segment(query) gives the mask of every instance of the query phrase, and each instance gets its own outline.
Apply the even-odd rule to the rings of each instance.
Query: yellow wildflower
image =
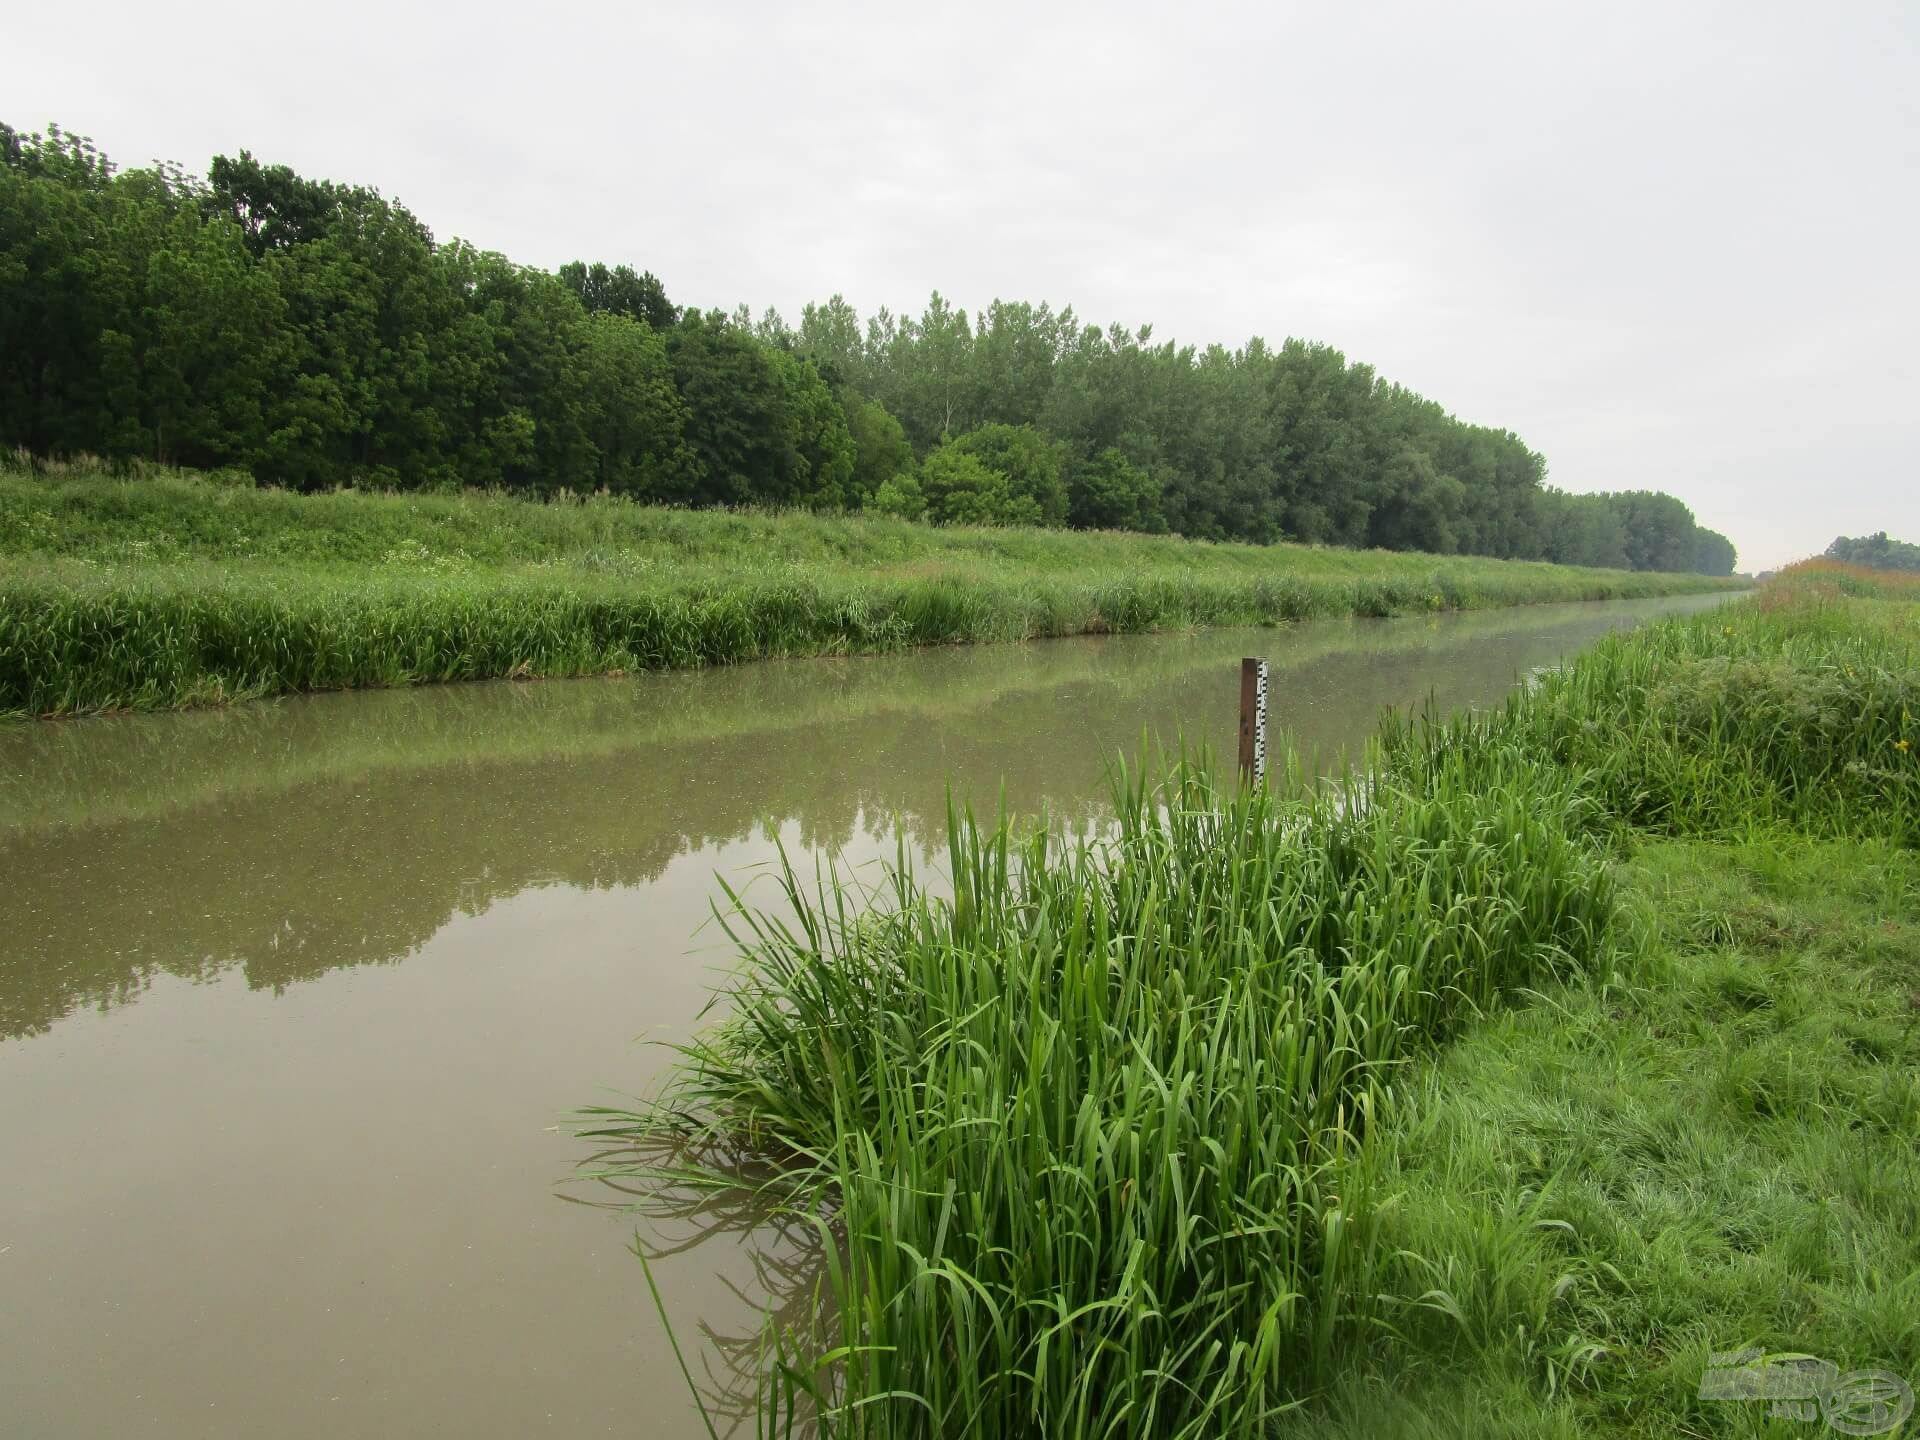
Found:
[[[1904,752],[1908,751],[1910,747],[1907,739],[1903,738],[1895,742],[1894,748],[1899,751]]]

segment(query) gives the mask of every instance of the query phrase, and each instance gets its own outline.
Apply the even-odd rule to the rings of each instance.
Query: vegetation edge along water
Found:
[[[1660,1435],[1763,1422],[1699,1391],[1710,1350],[1814,1351],[1839,1372],[1873,1367],[1897,1379],[1818,1390],[1819,1403],[1865,1434],[1890,1429],[1920,1363],[1913,1288],[1920,1273],[1920,1051],[1911,1017],[1920,976],[1920,657],[1911,589],[1855,599],[1871,582],[1814,569],[1774,584],[1755,602],[1614,637],[1484,715],[1389,720],[1364,775],[1230,795],[1187,759],[1120,776],[1111,837],[1065,844],[1039,829],[954,815],[944,888],[899,865],[878,888],[786,869],[784,909],[766,913],[729,890],[724,915],[742,953],[723,1023],[685,1049],[675,1080],[653,1105],[594,1112],[587,1133],[635,1148],[612,1168],[672,1196],[768,1206],[818,1235],[819,1278],[760,1345],[756,1396],[762,1434],[809,1408],[829,1436],[1249,1436],[1275,1434]]]
[[[1150,683],[1201,686],[1233,676],[1240,645],[1229,655],[1218,638],[1151,650],[1092,639],[1043,654],[1028,647],[955,647],[934,667],[910,651],[884,657],[826,658],[706,671],[694,685],[476,688],[406,688],[359,695],[349,710],[251,705],[200,709],[167,727],[132,725],[111,748],[98,745],[92,727],[15,725],[0,731],[0,830],[111,825],[245,794],[458,764],[475,766],[590,757],[609,762],[640,749],[733,737],[776,739],[796,726],[832,725],[890,715],[926,717],[952,727],[1020,698],[1052,692],[1064,684],[1095,688],[1103,706]],[[1439,664],[1482,642],[1586,616],[1583,604],[1459,612],[1379,624],[1351,620],[1297,626],[1265,649],[1276,693],[1297,682],[1289,674],[1346,654],[1385,657],[1425,651]],[[1637,602],[1645,606],[1725,603],[1709,595]],[[1216,718],[1232,723],[1230,697]]]
[[[176,471],[125,479],[87,468],[52,475],[0,464],[0,715],[41,716],[210,704],[291,692],[487,678],[612,674],[790,656],[886,651],[917,646],[1414,612],[1701,592],[1739,583],[1694,574],[1597,570],[1534,562],[1299,546],[1204,542],[1142,534],[932,526],[884,516],[675,510],[602,497],[541,502],[499,495],[292,494]]]
[[[447,924],[556,883],[596,891],[650,884],[685,862],[696,882],[712,860],[773,831],[830,853],[869,846],[882,832],[905,836],[921,857],[937,853],[946,835],[941,767],[987,805],[1001,792],[1071,833],[1105,823],[1098,783],[1105,747],[1181,717],[1208,717],[1213,734],[1232,734],[1240,655],[1269,655],[1276,703],[1304,754],[1335,755],[1350,736],[1344,717],[1371,719],[1415,667],[1433,672],[1442,694],[1491,696],[1557,648],[1668,607],[1724,604],[1705,597],[1307,624],[1285,631],[1091,639],[1063,645],[966,647],[861,659],[780,662],[608,681],[414,688],[0,729],[0,870],[18,881],[0,889],[0,928],[49,938],[0,971],[0,1036],[34,1032],[83,1006],[108,1011],[135,1001],[163,976],[209,980],[224,973],[271,991],[406,956]],[[52,937],[137,931],[141,944],[75,950]],[[367,836],[406,827],[409,864],[395,869]],[[288,912],[300,916],[300,944],[271,943]],[[78,874],[113,874],[113,886],[53,883]],[[858,756],[855,777],[831,757]],[[723,946],[691,934],[694,950]]]

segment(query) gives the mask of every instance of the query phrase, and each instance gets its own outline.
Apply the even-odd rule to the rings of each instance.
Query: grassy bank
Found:
[[[1576,1434],[1763,1433],[1764,1407],[1696,1398],[1708,1350],[1814,1350],[1839,1366],[1920,1375],[1913,988],[1920,981],[1915,609],[1788,583],[1751,605],[1616,637],[1486,716],[1388,727],[1366,783],[1227,796],[1186,765],[1120,785],[1112,837],[1079,847],[955,818],[948,886],[929,888],[904,866],[876,899],[789,877],[788,915],[732,914],[743,955],[729,1020],[693,1049],[657,1108],[602,1116],[601,1133],[671,1149],[653,1175],[722,1192],[748,1185],[821,1229],[826,1333],[788,1334],[763,1373],[767,1425],[810,1396],[839,1435]]]
[[[1314,1440],[1407,1437],[1790,1436],[1828,1433],[1810,1396],[1806,1424],[1767,1414],[1766,1402],[1700,1399],[1711,1354],[1748,1347],[1829,1359],[1843,1372],[1878,1368],[1920,1383],[1920,1084],[1913,990],[1920,981],[1920,860],[1883,840],[1813,840],[1775,832],[1730,841],[1648,840],[1618,872],[1626,914],[1641,936],[1626,965],[1544,988],[1533,1003],[1492,1016],[1411,1075],[1378,1183],[1394,1199],[1385,1223],[1387,1323],[1358,1337],[1309,1409],[1280,1432]]]
[[[1194,543],[1167,537],[1046,531],[938,529],[874,517],[672,511],[601,499],[541,504],[493,496],[292,495],[177,473],[122,480],[98,474],[43,475],[0,469],[0,713],[36,715],[203,704],[286,692],[495,677],[581,675],[718,664],[771,656],[884,651],[912,646],[1237,624],[1697,592],[1729,585],[1697,576],[1643,574],[1399,553]]]

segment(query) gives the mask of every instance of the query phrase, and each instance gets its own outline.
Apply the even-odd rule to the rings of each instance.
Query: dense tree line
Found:
[[[201,467],[245,467],[263,482],[294,487],[601,489],[659,503],[871,508],[937,522],[1122,528],[1258,541],[1283,539],[1730,574],[1734,550],[1673,497],[1647,492],[1578,497],[1546,488],[1544,459],[1512,433],[1469,424],[1323,344],[1180,347],[1140,329],[1084,325],[1072,310],[1001,301],[973,316],[936,294],[919,316],[858,316],[839,296],[784,319],[678,309],[655,276],[581,261],[550,275],[458,241],[441,244],[406,208],[368,188],[311,180],[247,155],[215,158],[202,181],[169,164],[120,172],[81,137],[0,130],[0,442],[44,454],[90,452]]]
[[[1837,537],[1824,553],[1829,558],[1874,569],[1920,572],[1920,546],[1891,539],[1884,530],[1869,536],[1857,537]]]
[[[1567,563],[1653,571],[1693,571],[1713,575],[1732,575],[1736,557],[1735,547],[1724,535],[1697,525],[1690,509],[1675,497],[1651,490],[1572,495],[1549,487],[1535,500],[1542,542],[1541,558]]]

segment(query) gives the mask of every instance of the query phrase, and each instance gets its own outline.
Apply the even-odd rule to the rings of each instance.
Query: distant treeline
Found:
[[[1881,531],[1867,537],[1837,537],[1825,552],[1826,557],[1873,569],[1920,572],[1920,547],[1910,543],[1890,539],[1886,531]]]
[[[311,180],[243,153],[214,159],[203,181],[170,163],[120,172],[87,140],[54,129],[31,135],[0,125],[0,443],[45,455],[88,453],[205,468],[243,467],[262,482],[296,488],[603,490],[664,504],[873,508],[932,521],[1130,529],[1263,542],[1281,539],[1729,575],[1735,550],[1673,497],[1651,492],[1572,496],[1545,486],[1545,460],[1511,433],[1468,424],[1325,345],[1250,341],[1237,351],[1152,342],[1151,329],[1085,326],[1071,310],[1001,302],[974,316],[935,295],[919,317],[859,316],[839,297],[805,310],[796,328],[776,316],[680,310],[653,275],[577,262],[552,275],[458,241],[442,244],[408,210],[368,188]]]

